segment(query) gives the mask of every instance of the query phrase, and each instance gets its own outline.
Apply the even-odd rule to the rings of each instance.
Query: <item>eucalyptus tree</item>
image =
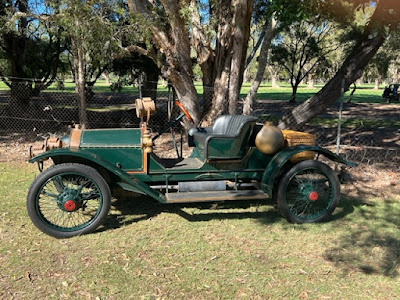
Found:
[[[358,0],[356,4],[362,4],[367,6],[374,5],[375,9],[373,14],[368,21],[362,30],[362,34],[358,36],[353,47],[349,53],[338,71],[325,85],[320,91],[304,102],[293,109],[282,117],[279,123],[279,128],[284,128],[288,127],[295,128],[304,124],[321,113],[340,96],[340,92],[343,80],[345,90],[362,75],[363,70],[385,41],[389,33],[397,29],[400,23],[400,8],[397,0],[382,0],[376,1]],[[351,5],[355,6],[356,1],[343,1],[341,2],[346,4],[346,10]]]
[[[391,61],[396,57],[393,53],[386,51],[382,47],[371,60],[367,66],[365,70],[366,75],[375,83],[374,90],[378,90],[380,84],[384,81],[387,76],[389,68]]]
[[[63,29],[63,34],[70,44],[69,50],[73,58],[73,71],[76,87],[76,91],[79,96],[79,114],[80,122],[83,127],[87,127],[88,123],[86,110],[87,102],[91,98],[92,94],[91,88],[104,71],[111,64],[114,54],[119,51],[118,36],[118,29],[119,19],[123,17],[125,11],[121,1],[117,0],[52,0],[48,2],[57,12],[56,18],[58,22]]]
[[[0,58],[3,62],[0,65],[0,77],[3,82],[10,87],[13,101],[18,105],[26,105],[32,96],[36,95],[51,85],[55,80],[60,62],[60,56],[66,47],[62,36],[62,29],[52,17],[54,11],[47,6],[46,0],[8,0],[0,2]]]
[[[262,45],[258,57],[258,68],[250,89],[244,101],[243,114],[250,114],[253,108],[256,95],[264,74],[266,67],[271,75],[272,83],[272,87],[278,87],[277,83],[277,79],[282,68],[286,67],[285,73],[289,73],[294,92],[302,78],[315,71],[315,67],[319,65],[324,58],[314,59],[315,54],[323,54],[320,46],[315,44],[319,38],[324,36],[326,32],[314,32],[308,39],[304,39],[304,32],[308,28],[303,25],[303,34],[297,42],[299,44],[304,44],[302,57],[301,50],[297,48],[292,49],[286,48],[282,44],[284,32],[295,33],[294,27],[311,19],[316,23],[323,24],[323,18],[329,18],[329,15],[323,11],[323,5],[325,1],[315,0],[257,0],[255,3],[254,18],[254,22],[266,22],[259,36],[259,41],[255,46]],[[268,57],[272,40],[278,35],[281,44],[277,41],[273,44],[271,57]],[[248,60],[254,57],[257,49],[256,46],[249,57]],[[271,65],[272,60],[279,61],[279,64]],[[289,51],[301,53],[299,55],[294,54],[289,55]],[[315,24],[308,22],[310,26],[316,28]],[[288,45],[294,40],[289,38]],[[306,67],[308,72],[303,72]],[[326,28],[321,30],[326,31]]]
[[[196,123],[200,122],[202,116],[199,101],[193,80],[193,59],[200,66],[202,73],[202,79],[205,95],[212,95],[204,98],[204,118],[206,122],[210,122],[218,115],[227,111],[232,114],[236,113],[236,107],[241,86],[250,31],[250,23],[253,6],[253,0],[217,0],[202,1],[198,0],[162,0],[156,1],[126,0],[133,17],[142,24],[144,47],[137,47],[136,50],[140,53],[151,57],[161,70],[162,75],[170,81],[174,88],[178,97],[193,117]]]
[[[400,58],[400,30],[394,31],[390,33],[389,37],[382,50],[386,53],[386,55],[390,60],[387,72],[386,76],[383,78],[389,82],[387,83],[398,83],[399,81]]]
[[[272,61],[285,68],[289,75],[289,79],[292,89],[292,94],[289,102],[295,102],[298,86],[309,74],[315,70],[319,63],[325,60],[327,54],[336,51],[340,46],[340,41],[336,39],[337,35],[338,27],[331,22],[325,21],[321,22],[316,19],[312,20],[304,20],[297,22],[286,28],[279,34],[277,43],[272,48]]]

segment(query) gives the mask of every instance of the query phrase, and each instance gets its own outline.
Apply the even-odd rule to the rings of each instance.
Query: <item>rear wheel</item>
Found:
[[[308,160],[297,164],[286,173],[281,180],[278,187],[277,198],[277,204],[280,212],[289,222],[296,223],[310,223],[322,221],[331,215],[338,204],[340,199],[340,184],[336,175],[329,166],[318,161]]]
[[[111,195],[110,190],[106,182],[100,174],[94,169],[85,165],[77,164],[61,164],[50,168],[39,175],[32,184],[29,190],[27,198],[27,208],[29,216],[36,227],[46,234],[58,238],[66,238],[91,232],[95,230],[103,221],[107,215],[110,207],[111,199]]]

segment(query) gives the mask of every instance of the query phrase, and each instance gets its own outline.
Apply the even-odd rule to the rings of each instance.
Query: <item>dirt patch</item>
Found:
[[[380,120],[381,119],[400,120],[400,105],[391,103],[343,103],[343,109],[342,111],[343,117],[351,118],[372,119]],[[272,100],[257,100],[257,104],[255,108],[255,112],[265,112],[274,115],[282,115],[291,110],[299,103],[289,103],[288,101]],[[337,117],[340,104],[336,102],[330,106],[322,116],[330,116]]]
[[[10,135],[3,136],[0,140],[0,162],[22,162],[28,160],[28,153],[29,147],[33,141],[27,141],[26,137],[19,134],[8,134]]]

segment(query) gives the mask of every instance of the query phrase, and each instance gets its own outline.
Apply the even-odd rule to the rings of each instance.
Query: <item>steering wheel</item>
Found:
[[[175,103],[178,107],[185,115],[192,124],[194,124],[194,121],[190,114],[188,112],[180,102],[176,100]]]

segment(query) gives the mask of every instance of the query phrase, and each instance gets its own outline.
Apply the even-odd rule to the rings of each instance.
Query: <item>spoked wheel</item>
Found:
[[[95,230],[103,221],[107,215],[110,207],[111,199],[110,190],[106,182],[100,174],[94,169],[85,165],[77,164],[61,164],[50,168],[40,174],[32,184],[29,190],[27,198],[27,208],[29,216],[36,227],[46,234],[58,238],[66,238],[91,232]]]
[[[323,220],[330,216],[338,204],[340,199],[340,184],[336,175],[329,166],[318,161],[308,160],[297,164],[284,175],[279,184],[277,196],[278,208],[281,213],[289,222],[296,223],[309,223],[318,222]]]

